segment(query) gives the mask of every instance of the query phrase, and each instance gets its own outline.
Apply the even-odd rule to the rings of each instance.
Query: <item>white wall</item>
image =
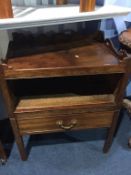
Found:
[[[7,31],[0,31],[0,59],[5,59],[8,47],[9,41],[10,40],[9,35]]]

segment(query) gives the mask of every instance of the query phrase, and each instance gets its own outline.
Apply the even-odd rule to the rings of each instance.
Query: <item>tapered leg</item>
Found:
[[[10,120],[12,127],[15,137],[16,141],[20,154],[21,158],[23,161],[27,160],[27,156],[26,151],[25,149],[23,140],[21,135],[20,135],[16,120],[14,119],[16,118],[10,118]]]
[[[4,77],[4,71],[2,66],[0,63],[0,89],[2,93],[6,108],[7,108],[7,112],[11,123],[14,134],[16,141],[21,157],[22,160],[26,160],[27,158],[26,149],[25,151],[23,140],[21,135],[20,134],[18,126],[14,115],[15,105],[16,102],[15,101],[13,97],[12,99],[12,94],[8,86],[6,79]]]
[[[5,163],[7,159],[6,154],[3,148],[1,141],[0,142],[0,155],[1,163],[4,164],[5,164]]]
[[[113,137],[116,129],[118,119],[119,115],[119,111],[116,111],[114,114],[112,124],[108,132],[108,135],[104,145],[103,152],[106,153],[108,152],[112,144]]]

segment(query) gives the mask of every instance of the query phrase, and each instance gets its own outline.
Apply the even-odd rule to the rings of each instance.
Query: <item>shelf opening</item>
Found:
[[[66,94],[70,94],[78,96],[83,96],[100,95],[113,94],[116,89],[122,74],[111,74],[107,75],[94,75],[86,76],[66,77],[52,78],[48,78],[40,79],[42,78],[34,79],[12,80],[8,80],[9,85],[14,95],[19,98],[20,97],[29,96],[27,97],[36,96],[43,96],[45,95],[50,96],[54,95],[61,96],[66,96]]]

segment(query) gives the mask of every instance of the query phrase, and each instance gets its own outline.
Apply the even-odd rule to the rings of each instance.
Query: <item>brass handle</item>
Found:
[[[70,123],[70,124],[65,126],[63,121],[61,120],[57,121],[56,124],[61,128],[65,130],[69,130],[73,128],[74,128],[77,123],[77,120],[76,119],[72,119]]]

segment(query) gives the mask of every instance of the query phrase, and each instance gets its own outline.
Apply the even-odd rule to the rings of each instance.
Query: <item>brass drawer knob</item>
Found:
[[[69,125],[64,125],[64,122],[61,120],[57,121],[56,124],[61,128],[65,130],[69,130],[75,127],[77,123],[77,120],[76,119],[72,119]]]

